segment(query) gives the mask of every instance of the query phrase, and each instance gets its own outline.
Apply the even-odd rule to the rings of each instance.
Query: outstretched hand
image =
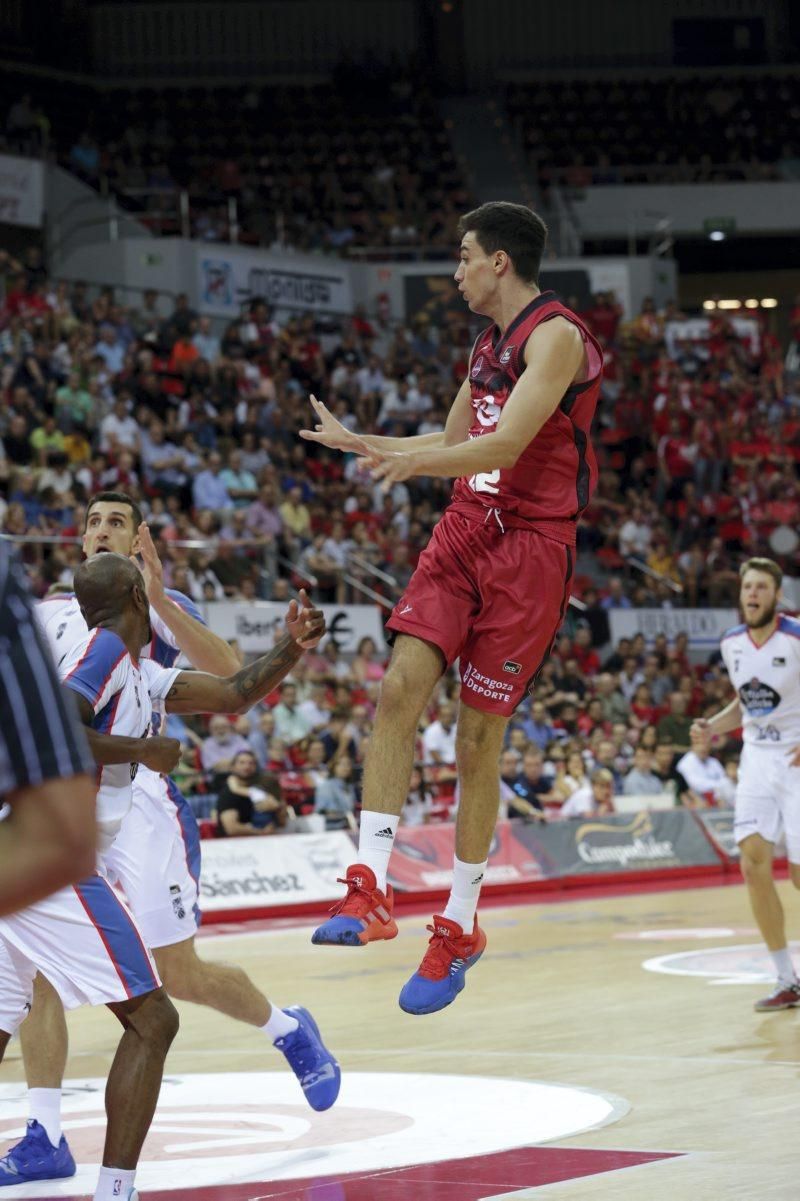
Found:
[[[325,633],[325,618],[321,610],[313,608],[305,589],[300,589],[299,600],[295,599],[290,600],[286,621],[287,630],[296,643],[305,650],[312,649],[318,645]]]
[[[373,452],[366,442],[362,438],[348,430],[330,411],[324,403],[311,394],[310,400],[317,422],[313,429],[304,429],[298,432],[301,438],[319,443],[332,449],[356,453],[362,455],[371,456]]]
[[[153,606],[158,603],[165,597],[163,578],[163,568],[154,544],[148,525],[143,521],[138,528],[139,549],[138,553],[141,558],[140,568],[144,579],[148,599]],[[132,555],[133,562],[137,562],[137,556]]]
[[[416,451],[372,451],[370,455],[373,479],[380,482],[381,491],[385,493],[391,489],[394,484],[402,482],[420,473],[420,461]]]

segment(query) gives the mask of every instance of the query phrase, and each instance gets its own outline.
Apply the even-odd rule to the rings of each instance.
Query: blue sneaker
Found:
[[[312,1016],[304,1007],[290,1006],[283,1011],[294,1017],[299,1023],[298,1029],[275,1041],[275,1045],[284,1055],[299,1081],[310,1106],[317,1111],[328,1110],[335,1102],[339,1093],[342,1073],[336,1060],[323,1044],[319,1030]]]
[[[478,961],[486,947],[486,936],[475,920],[472,933],[466,936],[457,923],[441,916],[434,916],[433,925],[426,927],[432,934],[427,951],[418,970],[404,985],[399,998],[400,1007],[407,1013],[418,1015],[436,1012],[453,1002],[464,987],[466,971]]]
[[[0,1159],[0,1187],[42,1180],[51,1180],[73,1177],[76,1172],[76,1165],[63,1134],[57,1147],[52,1145],[43,1126],[37,1120],[28,1120],[26,1135]]]

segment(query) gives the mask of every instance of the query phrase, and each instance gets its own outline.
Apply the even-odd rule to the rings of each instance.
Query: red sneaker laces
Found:
[[[334,916],[340,913],[354,898],[354,894],[361,894],[368,906],[371,900],[371,890],[357,883],[355,879],[341,878],[337,878],[337,882],[347,885],[348,890],[344,898],[338,902],[331,908],[330,913]]]
[[[430,925],[425,927],[433,935],[419,968],[419,974],[436,979],[448,974],[453,959],[464,958],[453,939],[438,932],[434,926]]]

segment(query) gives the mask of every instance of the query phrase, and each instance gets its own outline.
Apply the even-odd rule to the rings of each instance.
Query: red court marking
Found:
[[[548,1147],[517,1148],[477,1158],[467,1158],[377,1172],[269,1183],[232,1184],[172,1191],[147,1191],[147,1201],[269,1201],[281,1201],[477,1201],[503,1193],[609,1172],[676,1157],[682,1153],[666,1152],[641,1152]],[[63,1201],[87,1201],[83,1198],[68,1198]],[[647,1195],[654,1195],[648,1186]]]

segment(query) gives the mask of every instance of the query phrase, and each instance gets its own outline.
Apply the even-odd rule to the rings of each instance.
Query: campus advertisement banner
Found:
[[[274,645],[276,631],[283,631],[287,608],[286,604],[273,602],[231,602],[212,602],[205,606],[205,616],[210,628],[222,638],[237,640],[244,653],[264,653]],[[325,616],[327,631],[343,653],[354,653],[361,638],[369,635],[380,649],[386,648],[380,612],[376,605],[346,605],[340,606],[323,604],[321,608]]]
[[[454,847],[454,824],[445,824],[421,827],[401,828],[397,836],[390,865],[389,881],[398,892],[410,892],[435,890],[448,891],[451,882]],[[544,879],[544,873],[525,842],[516,837],[515,823],[501,821],[496,828],[489,855],[489,861],[483,885],[513,885]]]
[[[206,248],[198,248],[196,262],[196,282],[199,310],[207,315],[236,316],[251,297],[261,296],[277,311],[332,313],[351,313],[353,308],[353,293],[349,268],[346,264],[313,256],[274,256],[259,250],[245,251],[232,250],[216,252]]]
[[[529,849],[543,876],[551,878],[643,871],[682,867],[719,866],[719,858],[688,810],[646,811],[631,815],[624,814],[556,822],[546,825],[522,825],[515,828],[516,835]]]
[[[341,896],[342,887],[336,879],[342,877],[353,858],[353,845],[345,832],[330,832],[319,834],[299,834],[213,840],[203,842],[200,893],[200,907],[206,914],[219,915],[227,912],[318,902],[333,901]]]
[[[734,609],[663,609],[641,608],[637,609],[611,609],[609,613],[611,640],[615,644],[623,637],[630,638],[639,633],[643,634],[647,643],[651,644],[658,635],[664,634],[671,642],[680,632],[688,635],[690,649],[709,651],[717,648],[722,635],[731,627],[738,623],[738,612]]]

